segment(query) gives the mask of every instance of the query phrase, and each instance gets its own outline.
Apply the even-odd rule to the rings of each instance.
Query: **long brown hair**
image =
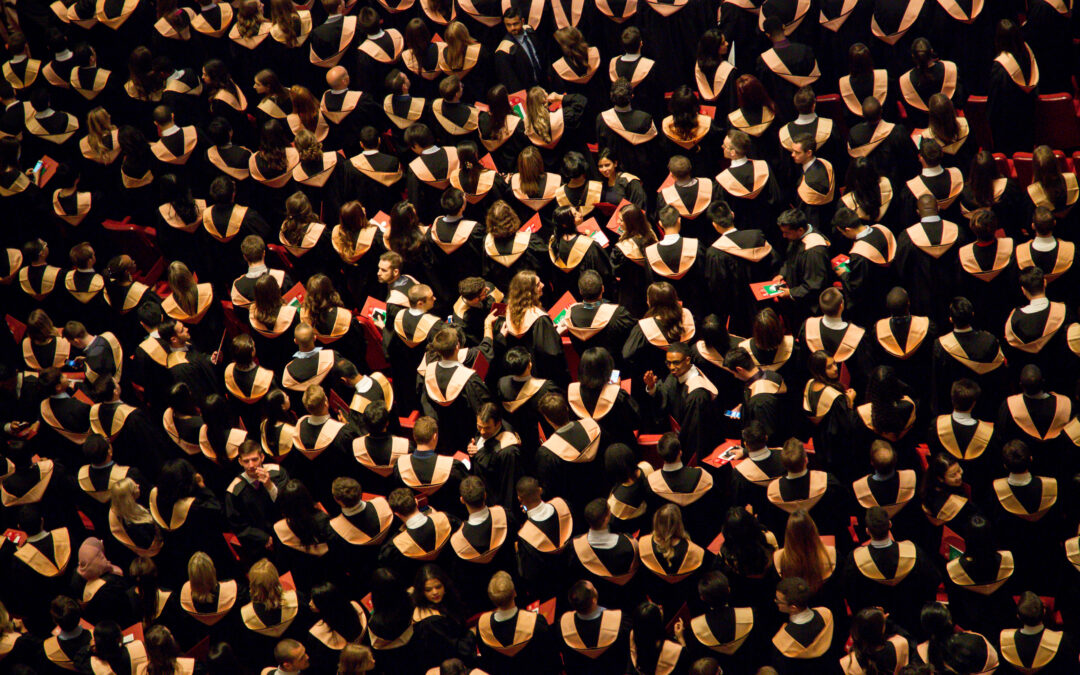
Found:
[[[299,118],[304,128],[312,132],[316,131],[319,115],[319,103],[308,89],[301,85],[293,85],[289,90],[289,97],[292,104],[293,111]]]
[[[647,289],[647,300],[648,308],[645,317],[654,319],[661,332],[669,343],[675,343],[681,341],[683,333],[683,315],[677,292],[672,284],[666,281],[652,283]]]
[[[538,275],[533,270],[520,270],[510,282],[507,303],[507,321],[513,326],[520,326],[528,309],[534,307],[540,307],[540,295],[537,290]]]
[[[521,223],[519,217],[506,201],[500,199],[493,203],[486,214],[485,222],[487,233],[491,235],[494,240],[499,241],[514,237],[521,227]]]
[[[1041,145],[1035,148],[1033,155],[1033,180],[1041,185],[1051,203],[1057,205],[1062,204],[1066,196],[1066,185],[1056,156],[1053,150],[1047,145]]]
[[[281,295],[281,290],[277,280],[271,274],[265,274],[258,278],[254,286],[253,316],[256,320],[269,327],[273,327],[284,304]]]
[[[555,31],[552,36],[559,46],[564,57],[573,70],[579,73],[587,72],[588,66],[588,52],[589,46],[580,30],[572,25]]]
[[[645,248],[657,241],[656,235],[644,211],[633,204],[626,204],[620,212],[624,230],[618,241],[631,240],[643,253]]]
[[[452,71],[459,71],[464,68],[466,51],[469,46],[478,42],[471,36],[467,27],[464,23],[457,21],[451,21],[445,30],[443,36],[446,46],[445,59],[446,63]],[[417,54],[418,61],[423,54]]]
[[[289,47],[293,47],[297,46],[298,38],[297,33],[296,22],[300,19],[293,0],[270,0],[271,20],[285,38],[284,43]]]
[[[541,182],[546,176],[546,171],[542,155],[535,146],[529,145],[520,152],[517,158],[516,165],[519,178],[519,187],[528,197],[537,198],[542,196],[543,188]]]
[[[952,100],[940,92],[931,96],[928,102],[929,122],[929,127],[935,139],[942,145],[947,145],[957,140],[960,133],[956,112]]]
[[[825,547],[821,540],[816,523],[807,511],[799,508],[788,517],[784,539],[784,545],[780,555],[780,573],[782,578],[795,577],[803,578],[814,593],[820,588],[829,573],[830,561]]]
[[[307,197],[302,191],[295,191],[286,201],[285,206],[286,216],[282,225],[282,235],[286,242],[295,246],[301,245],[305,234],[309,225],[318,220]]]
[[[360,232],[366,228],[374,226],[368,219],[364,207],[359,201],[352,200],[343,204],[340,209],[340,227],[335,233],[335,243],[340,251],[347,256],[351,256],[355,250],[355,245]]]
[[[314,323],[329,309],[343,306],[342,299],[334,287],[331,278],[324,274],[318,273],[311,276],[306,285],[306,293],[302,308],[302,313],[308,321]]]
[[[168,268],[168,285],[176,303],[187,315],[194,315],[198,310],[198,289],[196,281],[186,264],[180,261],[173,261]]]
[[[526,126],[529,131],[546,143],[552,140],[550,113],[547,102],[547,93],[542,87],[534,86],[528,92],[526,99]]]

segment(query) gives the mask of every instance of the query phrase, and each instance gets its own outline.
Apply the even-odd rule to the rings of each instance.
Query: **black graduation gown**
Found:
[[[786,281],[793,304],[791,325],[800,325],[805,317],[818,314],[818,295],[830,281],[831,267],[828,251],[829,241],[823,236],[813,231],[808,233],[799,241],[789,242],[785,259],[780,268],[779,273]]]
[[[932,420],[926,435],[926,440],[931,456],[939,452],[947,452],[959,461],[967,479],[973,487],[974,494],[983,502],[990,498],[991,478],[1001,474],[997,461],[998,449],[1002,443],[1001,436],[994,433],[993,423],[979,420],[973,425],[959,424],[950,413],[937,416]]]
[[[500,357],[513,347],[522,346],[532,353],[532,371],[535,376],[553,380],[556,384],[565,384],[569,379],[561,340],[550,317],[537,308],[531,308],[526,314],[524,321],[528,322],[520,333],[511,332],[508,318],[496,323],[496,352]],[[530,321],[530,313],[534,315]]]
[[[1023,486],[1010,485],[1007,478],[996,479],[992,485],[993,496],[986,500],[991,504],[990,513],[995,523],[995,538],[1001,547],[1014,552],[1016,584],[1038,593],[1051,593],[1059,586],[1054,568],[1046,569],[1045,561],[1053,559],[1059,550],[1057,544],[1067,533],[1062,521],[1063,504],[1057,498],[1058,485],[1056,479],[1033,475],[1031,482]]]
[[[896,235],[896,252],[893,267],[901,283],[909,291],[912,311],[916,315],[928,316],[937,326],[947,325],[947,304],[951,300],[956,282],[957,259],[953,253],[955,244],[964,242],[964,236],[958,224],[935,218],[931,220],[917,222]]]
[[[815,451],[815,464],[821,466],[834,473],[855,473],[860,462],[854,458],[850,440],[853,427],[851,403],[843,392],[832,386],[817,387],[820,383],[810,379],[804,388],[802,402],[802,408],[808,419]]]
[[[257,551],[261,548],[265,548],[272,535],[273,526],[281,517],[280,511],[275,501],[271,499],[265,488],[261,484],[257,485],[251,483],[243,476],[238,476],[231,481],[226,490],[224,499],[225,513],[230,529],[240,541],[242,546],[248,547],[252,551]],[[289,478],[287,472],[278,465],[266,463],[264,467],[269,473],[274,484],[281,490]]]
[[[871,325],[884,314],[881,301],[895,284],[896,278],[892,270],[891,265],[895,257],[896,241],[891,232],[883,226],[871,226],[870,231],[864,236],[855,240],[849,252],[848,272],[839,274],[846,297],[846,308],[855,321],[862,325]]]
[[[1040,76],[1041,90],[1047,93],[1067,91],[1071,75],[1068,64],[1075,62],[1075,49],[1071,40],[1070,27],[1076,22],[1066,3],[1055,3],[1044,0],[1034,0],[1027,4],[1025,19],[1022,29],[1025,42],[1031,47],[1040,66]],[[992,58],[992,54],[987,54],[987,63]]]
[[[685,634],[688,649],[696,658],[715,658],[725,670],[740,672],[744,669],[751,669],[757,662],[758,650],[762,648],[768,627],[758,625],[759,614],[751,607],[734,607],[729,605],[722,608],[710,609],[690,619]]]
[[[602,446],[606,447],[614,443],[623,443],[633,447],[636,442],[635,432],[641,428],[639,407],[636,401],[619,385],[609,384],[600,389],[583,388],[579,383],[571,383],[568,388],[567,395],[572,410],[581,419],[592,418],[600,425]]]
[[[719,429],[720,412],[715,404],[717,392],[716,387],[698,372],[694,372],[686,382],[681,382],[673,375],[669,374],[656,389],[656,396],[651,399],[655,407],[658,425],[662,427],[662,416],[666,415],[676,422],[679,432],[684,462],[689,462],[691,457],[703,458],[711,452]]]
[[[510,510],[514,508],[516,496],[516,481],[524,475],[524,463],[522,458],[521,441],[517,434],[504,430],[486,441],[472,458],[473,466],[472,473],[479,476],[485,481],[489,502]]]
[[[1014,604],[1010,602],[1015,585],[1013,581],[1013,555],[1008,549],[986,554],[978,563],[964,555],[949,562],[946,568],[945,585],[951,610],[955,621],[962,621],[973,630],[980,629],[992,633],[1000,630],[1001,626],[1011,624],[1010,614],[1015,614]]]
[[[849,554],[843,572],[846,599],[852,604],[852,611],[866,607],[881,606],[901,625],[915,625],[923,605],[932,598],[941,580],[940,574],[927,553],[911,541],[903,540],[881,549],[869,545],[857,548]]]
[[[594,496],[594,486],[600,483],[602,476],[602,458],[597,455],[601,445],[600,427],[594,420],[586,419],[579,421],[574,421],[554,431],[537,451],[535,459],[535,475],[548,497],[563,497],[575,512],[579,512]]]
[[[997,414],[995,403],[1005,390],[1008,369],[1003,368],[1004,357],[997,338],[989,331],[981,330],[953,331],[937,339],[934,346],[934,369],[936,400],[935,410],[941,412],[950,410],[950,388],[953,382],[962,378],[973,379],[988,395],[982,396],[976,406],[975,415],[982,420]]]
[[[558,632],[559,645],[567,675],[621,675],[626,671],[628,650],[627,644],[629,621],[628,615],[620,610],[601,608],[601,615],[590,619],[584,619],[575,612],[567,612],[560,617],[558,626],[553,629]]]
[[[644,110],[635,110],[619,111],[611,107],[595,116],[595,131],[599,147],[610,150],[620,169],[634,175],[644,177],[648,180],[659,177],[656,168],[650,161],[650,156],[659,150],[657,128],[652,115]]]
[[[552,273],[552,297],[560,298],[566,292],[577,295],[578,281],[582,272],[590,270],[599,273],[606,288],[613,286],[614,279],[608,254],[600,244],[585,235],[578,234],[568,239],[561,236],[548,244],[548,255],[554,269]]]
[[[716,176],[716,180],[723,193],[723,197],[731,207],[735,220],[736,226],[745,229],[758,228],[767,233],[773,246],[780,246],[779,234],[771,227],[779,213],[787,206],[782,197],[776,172],[766,157],[757,152],[754,159],[735,167],[729,166]]]
[[[569,336],[571,344],[578,355],[583,354],[589,347],[604,347],[617,361],[621,358],[621,352],[630,331],[636,322],[627,309],[619,304],[601,302],[594,303],[577,303],[571,306],[558,327],[560,331]]]
[[[485,672],[512,672],[524,675],[539,675],[558,671],[558,651],[546,619],[539,615],[530,621],[521,621],[527,610],[518,610],[514,617],[505,621],[495,621],[491,613],[486,613],[481,616],[478,628],[479,663]],[[529,623],[533,624],[531,630],[525,629]]]
[[[846,529],[850,522],[848,514],[846,491],[832,474],[811,470],[808,474],[794,479],[782,476],[769,484],[767,497],[771,505],[762,515],[763,521],[772,532],[783,534],[788,515],[798,508],[805,508],[814,519],[822,535],[833,535],[837,546],[842,551],[846,541],[851,541]]]
[[[538,521],[526,518],[517,532],[515,545],[519,572],[524,590],[530,597],[544,601],[555,596],[565,586],[563,576],[567,568],[569,545],[574,526],[570,508],[563,499],[557,497],[548,501],[556,511],[548,517]]]
[[[991,66],[987,100],[987,114],[994,140],[994,151],[1009,154],[1016,152],[1027,152],[1034,147],[1035,106],[1040,89],[1038,85],[1039,79],[1033,72],[1038,70],[1037,61],[1031,60],[1028,67],[1020,66],[1015,77],[1026,83],[1022,86],[1017,84],[1001,60],[1009,57],[1002,54],[997,57]]]
[[[394,476],[399,485],[407,486],[419,495],[425,495],[430,505],[435,509],[454,516],[461,516],[465,514],[459,491],[460,483],[467,475],[467,470],[462,462],[445,455],[421,455],[416,450],[412,454],[400,457],[394,467]]]
[[[589,543],[587,533],[574,538],[568,547],[570,559],[570,578],[588,580],[596,587],[601,597],[610,598],[613,606],[626,609],[636,607],[644,596],[637,541],[626,535],[618,535],[618,540],[614,547],[602,549],[595,548]]]
[[[715,537],[717,529],[714,518],[715,510],[720,499],[720,488],[715,489],[712,475],[703,468],[684,466],[675,470],[654,470],[646,479],[646,498],[650,513],[654,514],[661,507],[669,503],[677,504],[682,511],[684,523],[692,539],[703,542]]]
[[[511,376],[502,376],[497,382],[495,389],[496,396],[502,406],[505,418],[522,439],[521,450],[527,473],[534,465],[535,453],[540,444],[538,426],[542,419],[538,410],[538,402],[544,394],[558,390],[557,386],[549,380],[534,377],[526,380],[516,380]],[[550,428],[545,424],[545,433],[550,433]]]
[[[515,565],[513,544],[511,539],[515,523],[511,522],[512,513],[500,505],[489,506],[488,516],[480,523],[463,522],[461,527],[452,535],[450,544],[455,554],[449,570],[456,583],[469,610],[481,611],[483,606],[491,606],[482,601],[482,593],[493,574],[499,569],[513,569]]]
[[[839,673],[838,655],[840,647],[834,625],[832,613],[824,607],[813,608],[814,616],[810,622],[801,625],[785,622],[772,639],[772,665],[783,675],[793,675],[806,672],[825,673]]]
[[[448,544],[453,530],[461,523],[456,517],[429,509],[424,523],[413,529],[403,525],[397,533],[392,532],[381,546],[378,557],[379,566],[395,568],[401,578],[413,578],[421,566],[427,563],[434,563],[446,570],[454,557],[453,548]]]

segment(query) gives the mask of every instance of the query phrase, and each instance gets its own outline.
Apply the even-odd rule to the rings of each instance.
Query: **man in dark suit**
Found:
[[[495,71],[496,79],[507,87],[508,91],[513,92],[524,90],[543,83],[547,69],[547,65],[539,50],[537,38],[532,28],[526,25],[521,13],[517,7],[511,5],[503,14],[503,24],[507,32],[498,45],[495,55]]]

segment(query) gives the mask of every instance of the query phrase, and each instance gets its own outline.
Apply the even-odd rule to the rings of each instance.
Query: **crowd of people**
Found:
[[[1039,95],[1075,91],[1077,29],[1070,0],[376,0],[204,0],[20,0],[4,4],[0,90],[0,314],[0,673],[18,675],[360,674],[623,675],[1077,673],[1080,668],[1080,386],[1080,272],[1073,271],[1080,188],[1070,160],[1039,105]]]

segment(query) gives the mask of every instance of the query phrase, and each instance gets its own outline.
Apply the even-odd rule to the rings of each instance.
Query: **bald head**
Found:
[[[938,215],[939,211],[937,199],[933,194],[927,193],[919,197],[917,203],[917,211],[920,218]]]
[[[309,324],[300,322],[294,330],[294,341],[300,350],[305,351],[309,351],[314,348],[314,344],[315,340],[313,327]]]
[[[349,84],[349,77],[347,69],[341,66],[335,66],[327,72],[326,79],[327,83],[331,89],[338,90],[347,88]]]

